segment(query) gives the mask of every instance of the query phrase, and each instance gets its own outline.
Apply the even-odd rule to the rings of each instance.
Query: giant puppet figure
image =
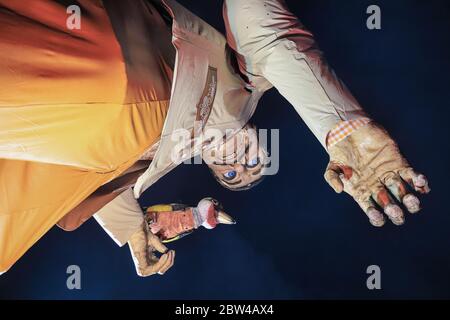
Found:
[[[430,192],[426,178],[412,169],[386,131],[369,117],[326,63],[312,35],[288,9],[283,0],[225,0],[223,9],[227,38],[173,0],[80,0],[76,2],[81,10],[81,28],[67,28],[67,1],[36,0],[32,1],[0,0],[0,272],[5,272],[41,237],[55,224],[71,231],[93,216],[119,245],[129,244],[137,272],[141,276],[164,273],[173,265],[175,254],[164,245],[164,241],[201,226],[212,228],[218,223],[232,223],[214,199],[204,199],[195,207],[174,205],[153,207],[145,216],[137,201],[141,194],[182,161],[201,154],[220,184],[232,190],[245,190],[261,182],[266,163],[264,150],[248,151],[252,126],[248,123],[263,92],[274,87],[290,102],[329,154],[330,160],[324,177],[336,192],[350,194],[375,226],[383,226],[386,216],[396,225],[404,224],[402,205],[413,214],[420,210],[420,202],[407,186],[420,193]],[[192,132],[191,142],[210,128],[222,133],[219,139],[208,139],[180,155],[180,162],[173,159],[175,143],[171,136],[182,129]]]

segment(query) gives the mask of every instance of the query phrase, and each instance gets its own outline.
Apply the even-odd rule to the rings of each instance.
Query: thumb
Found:
[[[330,162],[325,172],[324,177],[328,184],[333,188],[336,193],[342,193],[344,189],[344,186],[342,181],[340,177],[341,171],[341,169],[335,164]]]
[[[165,253],[169,250],[168,249],[161,241],[158,237],[150,232],[148,234],[148,245],[152,247],[161,253]]]

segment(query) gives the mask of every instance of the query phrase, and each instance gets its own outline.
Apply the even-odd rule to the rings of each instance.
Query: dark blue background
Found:
[[[327,155],[288,103],[275,91],[268,92],[253,119],[260,128],[279,128],[281,137],[281,161],[279,175],[269,178],[254,190],[238,193],[226,191],[214,181],[205,166],[181,166],[145,193],[144,203],[179,202],[195,204],[202,197],[213,196],[222,201],[228,211],[239,220],[236,226],[222,226],[213,231],[202,230],[172,245],[177,253],[175,266],[164,277],[156,276],[143,279],[136,276],[128,248],[118,248],[92,219],[76,232],[66,233],[54,227],[7,273],[0,277],[0,298],[123,299],[190,299],[207,298],[233,299],[248,298],[261,299],[276,298],[450,298],[449,172],[450,64],[450,4],[446,1],[362,1],[288,0],[288,5],[315,34],[330,63],[373,117],[387,127],[413,166],[429,175],[433,190],[430,196],[423,198],[424,210],[419,216],[408,216],[407,224],[401,228],[390,225],[382,229],[374,229],[354,202],[346,196],[336,196],[323,180],[322,174],[327,162]],[[221,0],[200,1],[185,0],[179,1],[222,31]],[[382,7],[382,31],[369,31],[366,27],[366,7],[375,3]],[[382,268],[382,291],[369,291],[366,287],[366,267],[374,263]],[[69,291],[66,287],[66,266],[78,264],[82,270],[82,290]]]

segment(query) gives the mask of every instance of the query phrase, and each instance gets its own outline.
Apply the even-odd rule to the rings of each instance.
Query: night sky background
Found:
[[[314,33],[329,62],[374,119],[383,124],[398,142],[403,152],[416,169],[425,173],[431,181],[432,194],[422,198],[424,210],[417,216],[408,216],[406,225],[400,228],[389,224],[380,230],[372,227],[364,214],[348,196],[335,194],[322,177],[329,158],[290,105],[274,89],[264,96],[253,119],[259,128],[280,129],[280,170],[278,175],[268,178],[253,190],[237,193],[225,190],[216,183],[205,166],[180,166],[147,191],[142,199],[144,205],[169,202],[195,204],[204,197],[212,196],[221,201],[228,212],[239,221],[236,226],[220,226],[213,231],[201,230],[169,246],[177,251],[175,265],[166,275],[140,278],[136,275],[128,247],[119,248],[93,219],[74,232],[67,233],[55,227],[34,246],[5,274],[0,277],[0,298],[7,299],[331,299],[450,298],[449,138],[450,98],[450,3],[446,1],[287,0],[288,5]],[[220,30],[224,30],[221,12],[222,0],[180,0],[182,4]],[[366,8],[373,3],[382,8],[382,31],[371,31],[366,28]],[[383,290],[369,291],[366,287],[366,268],[373,264],[381,266]],[[66,287],[66,267],[73,264],[80,265],[82,273],[82,289],[69,291]]]

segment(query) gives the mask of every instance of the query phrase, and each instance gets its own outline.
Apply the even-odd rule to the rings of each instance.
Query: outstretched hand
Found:
[[[325,174],[325,179],[337,193],[345,192],[352,196],[369,218],[370,223],[378,228],[385,224],[385,217],[380,210],[384,211],[385,215],[396,225],[401,225],[405,223],[405,217],[404,212],[399,204],[403,204],[410,213],[417,213],[421,209],[419,199],[413,194],[412,190],[424,195],[430,192],[427,178],[410,167],[406,159],[402,156],[396,143],[384,129],[374,123],[370,123],[357,130],[343,140],[329,148],[330,161]]]

